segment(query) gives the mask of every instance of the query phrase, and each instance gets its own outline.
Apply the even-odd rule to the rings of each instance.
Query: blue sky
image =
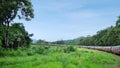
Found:
[[[115,20],[116,22],[117,18],[120,14],[120,0],[31,0],[33,5],[34,10],[35,18],[30,21],[27,22],[23,20],[17,20],[15,21],[24,22],[26,29],[29,33],[33,33],[35,35],[31,38],[37,39],[41,39],[49,41],[61,40],[61,39],[65,40],[69,39],[73,39],[82,36],[92,35],[96,34],[96,32],[102,29],[104,29],[112,25],[115,25]]]

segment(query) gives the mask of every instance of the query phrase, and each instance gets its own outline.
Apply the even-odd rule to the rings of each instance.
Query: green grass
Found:
[[[94,50],[90,50],[81,48],[76,48],[76,50],[74,51],[69,51],[69,52],[67,51],[66,53],[67,48],[69,50],[69,48],[61,47],[50,47],[48,48],[47,48],[42,52],[38,50],[37,49],[37,53],[34,51],[36,50],[29,50],[33,52],[29,52],[31,53],[36,53],[36,54],[31,54],[30,56],[26,55],[25,54],[21,56],[22,55],[15,56],[17,55],[13,56],[6,56],[0,57],[0,68],[120,68],[120,57],[115,55],[104,52]],[[37,48],[41,50],[42,49],[38,47],[40,46],[36,46]],[[28,53],[27,51],[26,54]]]

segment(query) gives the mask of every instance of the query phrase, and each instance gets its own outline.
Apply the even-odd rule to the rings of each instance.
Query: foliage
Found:
[[[31,2],[29,1],[31,0],[0,0],[0,13],[1,11],[0,16],[0,23],[4,23],[2,24],[6,23],[10,23],[17,15],[21,18],[23,18],[27,20],[29,20],[34,17],[32,6]],[[22,14],[19,14],[20,13]]]
[[[120,26],[120,16],[119,16],[117,21],[116,22],[116,26]]]
[[[65,51],[63,52],[67,53],[74,52],[76,50],[73,46],[69,46],[63,50]]]
[[[57,40],[59,41],[52,42],[52,44],[64,44],[64,41],[62,40]]]
[[[32,19],[34,16],[31,2],[29,1],[31,0],[0,0],[0,13],[1,11],[0,16],[0,26],[3,26],[5,28],[2,28],[3,36],[1,34],[2,38],[3,41],[2,42],[5,48],[8,48],[9,47],[11,43],[9,39],[10,39],[9,35],[10,37],[10,26],[12,22],[13,24],[13,21],[18,15],[19,19],[24,19],[28,21]]]
[[[48,42],[44,40],[39,39],[36,43],[33,44],[42,45],[48,44]]]
[[[37,54],[48,55],[46,54],[51,54],[55,52],[61,52],[66,53],[75,52],[76,50],[77,49],[72,46],[64,47],[57,47],[43,46],[45,45],[41,46],[43,45],[39,46],[33,45],[35,46],[32,46],[28,48],[24,47],[20,47],[14,50],[9,48],[7,50],[4,48],[0,48],[0,57],[4,56],[29,56]],[[20,55],[18,55],[18,54],[19,54]]]
[[[26,47],[30,47],[29,46],[32,41],[30,38],[32,35],[33,34],[28,34],[28,33],[25,29],[25,28],[22,23],[16,23],[12,24],[9,28],[10,32],[9,33],[9,46],[6,47],[8,48],[14,48],[14,49],[18,47],[24,47],[22,46]],[[5,26],[1,26],[3,27],[2,29],[1,27],[0,40],[0,45],[3,47],[5,47],[4,44],[4,29],[3,29]]]
[[[33,34],[28,34],[28,33],[25,29],[25,28],[22,23],[16,23],[12,24],[12,26],[10,28],[10,32],[11,30],[10,35],[10,40],[9,38],[10,42],[10,45],[13,47],[19,47],[24,46],[28,47],[32,41],[30,38],[32,35]]]

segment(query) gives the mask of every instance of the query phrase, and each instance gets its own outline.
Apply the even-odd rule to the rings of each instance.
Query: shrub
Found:
[[[67,53],[76,51],[76,50],[73,46],[69,46],[63,50],[65,51],[63,52]]]
[[[34,50],[30,49],[28,50],[27,51],[27,55],[30,56],[34,55],[35,54]]]
[[[47,46],[37,46],[39,47],[34,47],[32,48],[36,54],[47,54],[49,51],[49,47]]]

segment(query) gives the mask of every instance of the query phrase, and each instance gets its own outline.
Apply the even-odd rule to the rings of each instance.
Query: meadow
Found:
[[[20,48],[16,50],[12,50],[8,49],[8,50],[1,49],[0,52],[0,68],[120,68],[120,58],[119,56],[104,52],[93,50],[86,49],[82,48],[76,48],[72,46],[65,47],[55,46],[31,46],[31,47],[27,49],[28,48]]]

